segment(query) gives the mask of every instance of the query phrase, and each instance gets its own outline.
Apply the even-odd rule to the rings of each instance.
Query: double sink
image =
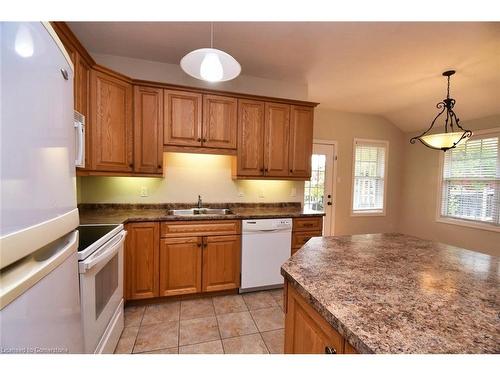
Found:
[[[230,215],[234,213],[231,210],[226,208],[191,208],[189,209],[182,209],[168,210],[168,215],[181,216],[189,216],[210,215]]]

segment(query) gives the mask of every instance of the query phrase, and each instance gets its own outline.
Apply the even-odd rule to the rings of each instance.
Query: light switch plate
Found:
[[[143,197],[147,197],[149,195],[148,192],[148,188],[146,186],[142,186],[140,190],[140,196]]]

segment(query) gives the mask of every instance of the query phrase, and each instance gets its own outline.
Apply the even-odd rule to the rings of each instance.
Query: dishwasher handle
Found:
[[[247,229],[243,230],[242,234],[261,234],[280,233],[291,233],[291,228],[278,228],[274,229]]]

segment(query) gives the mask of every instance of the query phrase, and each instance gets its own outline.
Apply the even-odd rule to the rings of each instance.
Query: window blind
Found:
[[[353,212],[357,213],[370,212],[384,212],[385,175],[387,147],[386,143],[371,141],[357,141],[355,143],[353,202]]]
[[[500,159],[499,142],[500,134],[488,134],[481,137],[474,136],[465,143],[447,151],[444,155],[443,166],[443,175],[441,203],[441,216],[492,224],[500,225]]]

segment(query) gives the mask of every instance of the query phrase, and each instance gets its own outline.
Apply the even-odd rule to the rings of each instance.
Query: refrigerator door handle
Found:
[[[78,231],[74,231],[63,238],[59,239],[54,248],[43,248],[22,260],[17,267],[0,274],[0,309],[2,309],[52,271],[66,260],[78,248]]]

